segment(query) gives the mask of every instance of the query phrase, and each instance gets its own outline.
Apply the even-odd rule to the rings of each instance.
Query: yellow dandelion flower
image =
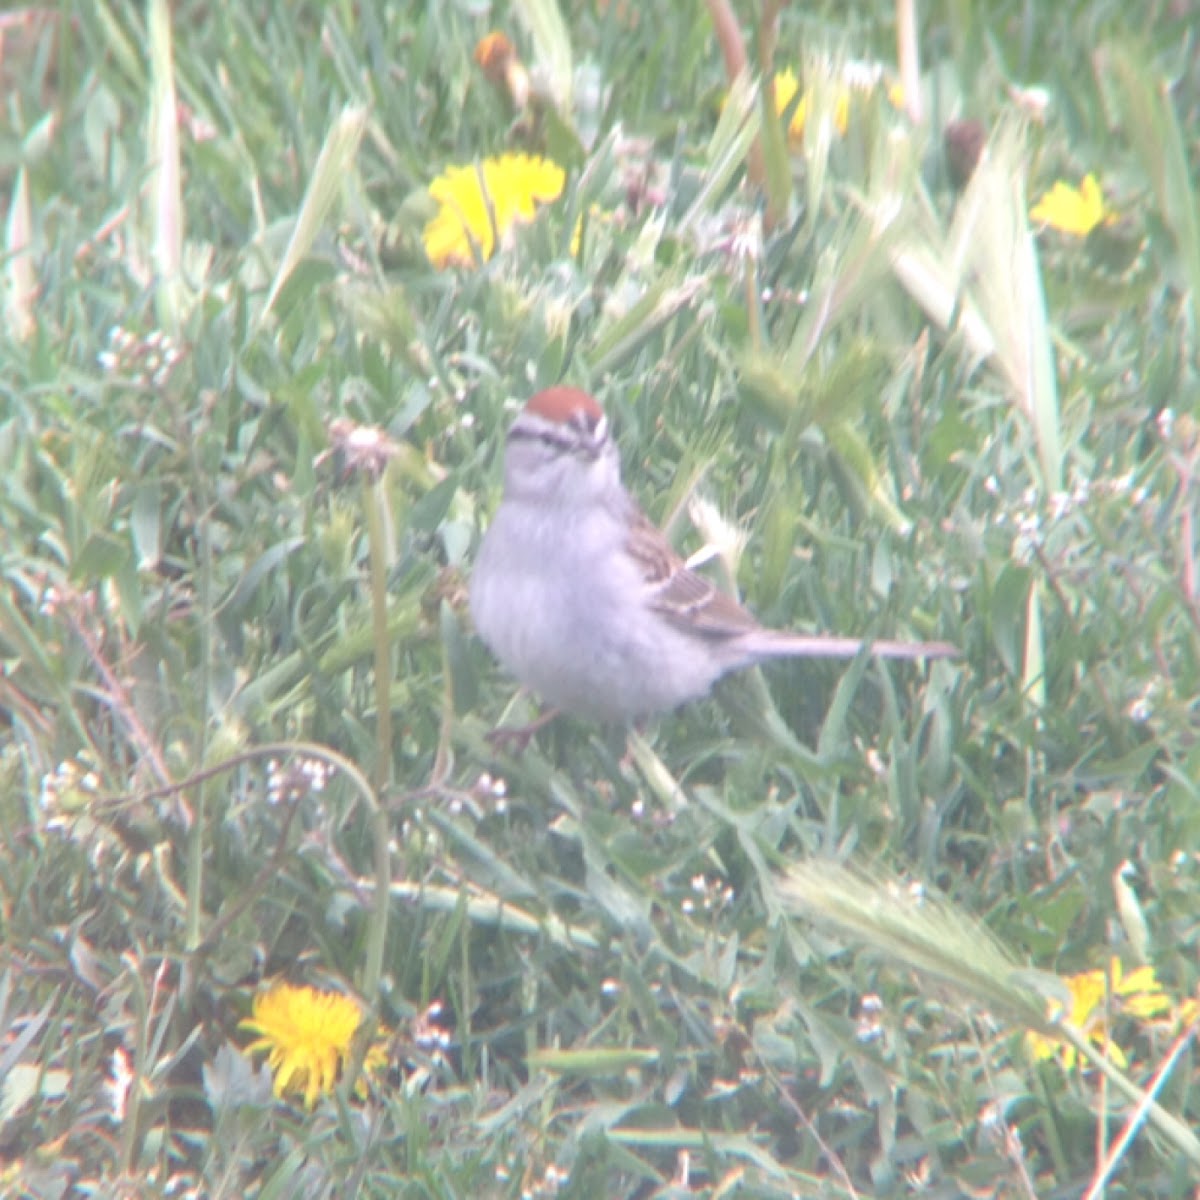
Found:
[[[1106,209],[1102,192],[1094,175],[1089,173],[1077,189],[1060,180],[1045,194],[1030,211],[1031,219],[1070,236],[1085,237],[1100,224],[1112,224],[1116,216]]]
[[[1049,1016],[1054,1020],[1062,1019],[1095,1044],[1105,1049],[1110,1059],[1121,1069],[1128,1065],[1122,1048],[1112,1041],[1107,1017],[1122,1013],[1138,1020],[1144,1020],[1170,1012],[1172,1004],[1161,988],[1151,967],[1141,967],[1126,975],[1118,958],[1113,956],[1107,973],[1101,969],[1069,976],[1064,980],[1071,999],[1068,1012],[1053,1004]],[[1075,1047],[1052,1037],[1031,1033],[1026,1037],[1035,1061],[1058,1056],[1067,1070],[1074,1068],[1079,1057]],[[1105,1003],[1106,993],[1108,998],[1107,1013]]]
[[[1049,1016],[1053,1020],[1064,1020],[1079,1031],[1086,1028],[1098,1006],[1104,1002],[1104,974],[1100,971],[1091,971],[1067,977],[1064,981],[1070,996],[1069,1008],[1065,1011],[1058,1002],[1051,1002]],[[1075,1048],[1054,1038],[1030,1032],[1028,1042],[1035,1059],[1042,1060],[1061,1055],[1064,1065],[1070,1068],[1075,1064],[1076,1054]]]
[[[1162,991],[1152,967],[1142,966],[1125,976],[1120,960],[1114,956],[1110,964],[1110,984],[1113,995],[1120,998],[1122,1011],[1140,1020],[1145,1020],[1169,1013],[1172,1007],[1170,998]]]
[[[782,117],[795,97],[799,88],[799,82],[794,72],[789,67],[776,72],[774,78],[775,104],[776,114]],[[806,120],[808,97],[804,94],[797,104],[788,123],[787,132],[789,139],[796,141],[802,140]]]
[[[866,82],[853,72],[847,71],[846,80],[838,85],[834,97],[833,122],[839,136],[845,136],[849,125],[851,103],[854,92],[867,92],[874,86],[873,82]],[[794,72],[788,67],[776,72],[774,77],[776,114],[782,118],[799,90],[799,82]],[[796,105],[789,120],[786,132],[789,140],[794,144],[802,141],[810,105],[810,92],[806,89]]]
[[[532,221],[539,203],[551,203],[561,195],[565,182],[565,170],[552,161],[524,154],[510,154],[486,159],[481,163],[449,167],[429,185],[430,196],[442,206],[424,229],[424,244],[429,258],[438,269],[451,265],[473,266],[476,260],[475,248],[481,261],[491,259],[498,239],[503,240],[516,223]]]
[[[331,1092],[348,1059],[352,1042],[362,1018],[361,1006],[352,998],[340,993],[280,982],[254,997],[252,1015],[239,1023],[241,1028],[260,1036],[246,1048],[250,1054],[267,1051],[275,1096],[282,1098],[287,1094],[303,1092],[305,1106],[311,1109],[319,1095]]]
[[[1189,997],[1180,1004],[1174,1015],[1176,1024],[1182,1029],[1187,1029],[1200,1021],[1200,999],[1193,997]]]

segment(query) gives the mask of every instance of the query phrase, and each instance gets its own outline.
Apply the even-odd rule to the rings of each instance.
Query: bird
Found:
[[[470,611],[478,634],[503,666],[554,710],[605,723],[628,723],[676,708],[706,695],[720,677],[778,657],[853,658],[868,644],[871,654],[892,660],[954,657],[959,651],[950,643],[873,640],[765,628],[742,604],[687,565],[622,484],[619,452],[601,404],[580,388],[558,384],[530,397],[507,431],[502,498],[478,551],[469,586]]]

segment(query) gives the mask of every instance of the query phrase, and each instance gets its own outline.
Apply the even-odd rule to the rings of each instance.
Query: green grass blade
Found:
[[[260,323],[269,315],[282,289],[298,265],[308,254],[322,226],[340,193],[348,173],[352,168],[366,125],[368,113],[363,106],[351,105],[344,108],[328,132],[310,178],[286,248],[271,285],[260,318]]]

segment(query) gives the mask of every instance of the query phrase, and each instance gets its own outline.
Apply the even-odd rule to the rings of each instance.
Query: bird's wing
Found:
[[[716,640],[729,639],[756,632],[760,656],[771,654],[827,658],[852,658],[863,650],[863,639],[820,634],[808,635],[764,629],[747,609],[704,577],[690,569],[668,541],[639,509],[632,514],[628,550],[640,568],[651,607],[684,631]],[[950,643],[876,640],[869,643],[871,654],[882,658],[913,659],[959,657],[960,651]]]
[[[675,624],[692,632],[716,638],[734,637],[760,627],[753,616],[732,597],[716,588],[709,580],[689,568],[660,532],[639,509],[632,520],[628,549],[640,569],[648,591],[651,606]]]

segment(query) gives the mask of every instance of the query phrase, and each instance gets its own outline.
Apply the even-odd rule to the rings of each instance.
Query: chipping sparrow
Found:
[[[622,486],[618,451],[599,403],[581,390],[560,385],[537,393],[512,424],[506,442],[504,496],[480,549],[470,583],[470,604],[476,628],[493,653],[517,678],[557,709],[604,721],[622,721],[673,708],[707,693],[719,676],[776,657],[853,657],[863,648],[860,639],[787,633],[762,627],[744,607],[687,566]],[[871,652],[890,658],[930,658],[957,654],[950,644],[873,641]]]

